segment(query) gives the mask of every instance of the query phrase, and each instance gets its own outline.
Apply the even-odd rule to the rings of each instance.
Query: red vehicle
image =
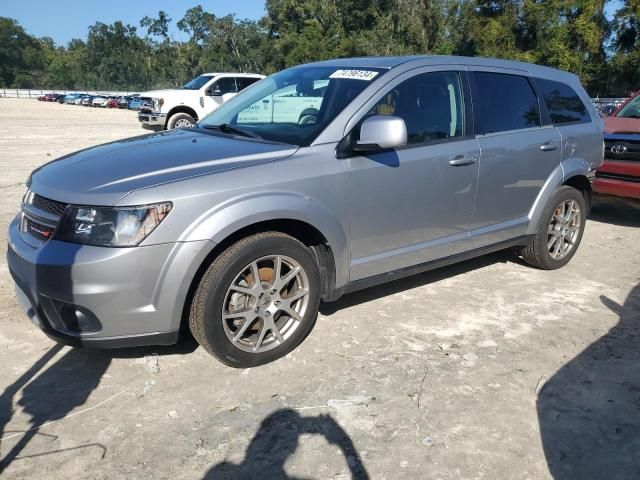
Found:
[[[112,98],[108,100],[105,106],[107,108],[119,108],[117,100]]]
[[[622,198],[633,204],[640,205],[640,92],[638,92],[617,109],[610,116],[603,119],[605,126],[605,162],[597,171],[593,187],[595,193],[603,195],[610,195]]]

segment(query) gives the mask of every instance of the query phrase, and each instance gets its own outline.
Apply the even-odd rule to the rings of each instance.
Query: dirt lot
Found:
[[[174,479],[213,478],[538,479],[623,479],[640,478],[640,383],[638,343],[640,336],[640,211],[597,204],[580,249],[568,267],[551,273],[525,267],[513,254],[500,253],[344,297],[337,303],[324,305],[313,334],[290,356],[269,366],[248,370],[227,369],[189,341],[176,347],[100,352],[57,347],[29,322],[17,306],[4,255],[0,261],[0,457],[0,478]],[[84,147],[142,133],[132,112],[46,104],[35,101],[0,99],[0,242],[5,245],[7,225],[18,207],[28,173],[43,162]]]

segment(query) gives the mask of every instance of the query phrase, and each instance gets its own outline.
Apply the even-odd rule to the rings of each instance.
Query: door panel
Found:
[[[477,195],[473,218],[470,225],[470,232],[472,249],[512,238],[524,234],[528,224],[528,215],[542,187],[554,169],[559,165],[561,156],[561,138],[555,127],[545,127],[478,137],[481,152],[479,166],[479,177]]]
[[[351,281],[418,264],[464,251],[466,247],[467,231],[472,212],[478,169],[478,162],[456,166],[450,165],[451,161],[459,160],[464,157],[477,159],[479,155],[478,143],[474,138],[420,147],[404,148],[394,151],[355,157],[348,160],[351,180]]]
[[[489,71],[485,70],[469,72],[474,100],[474,118],[481,152],[479,164],[479,175],[476,200],[470,228],[470,248],[477,248],[511,239],[525,234],[529,221],[528,216],[543,186],[553,172],[560,164],[562,148],[560,135],[554,126],[543,126],[540,103],[533,85],[527,75],[522,72]]]

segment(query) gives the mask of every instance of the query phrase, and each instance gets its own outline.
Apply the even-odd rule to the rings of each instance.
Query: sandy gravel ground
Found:
[[[0,260],[0,460],[0,477],[15,479],[123,478],[130,479],[258,478],[493,479],[623,479],[640,478],[640,383],[638,343],[640,336],[640,211],[618,206],[596,205],[578,254],[566,268],[551,273],[528,268],[510,253],[500,253],[344,297],[339,302],[325,306],[309,339],[285,359],[258,369],[236,370],[225,367],[188,341],[176,347],[99,352],[57,347],[26,319],[16,304],[4,254]],[[91,145],[142,133],[133,113],[0,98],[0,243],[6,243],[6,227],[18,207],[28,172],[50,159]]]

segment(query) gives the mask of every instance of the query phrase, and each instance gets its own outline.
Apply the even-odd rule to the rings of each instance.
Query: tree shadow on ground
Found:
[[[273,413],[263,420],[258,431],[253,438],[246,451],[244,461],[240,464],[235,464],[228,462],[222,462],[209,469],[203,480],[235,480],[264,479],[293,480],[298,477],[293,477],[287,474],[284,467],[288,458],[294,454],[297,449],[300,436],[304,434],[320,435],[326,439],[330,444],[338,446],[348,465],[352,479],[368,480],[369,476],[357,451],[351,439],[338,423],[330,415],[322,415],[310,417],[302,417],[298,412],[288,409],[282,409]]]
[[[152,353],[161,355],[193,353],[197,345],[191,340],[187,340],[175,346],[163,347],[122,349],[106,351],[81,349],[71,349],[45,369],[47,365],[64,348],[56,343],[49,349],[22,375],[4,390],[0,397],[0,475],[15,460],[21,458],[20,454],[36,435],[43,435],[39,429],[47,423],[64,418],[77,408],[85,404],[90,395],[98,386],[103,376],[114,358],[130,358],[143,357]],[[18,404],[30,417],[28,430],[19,432],[7,432],[6,427],[14,416],[13,404],[19,393],[21,394]],[[77,448],[99,448],[103,457],[106,450],[101,444],[85,444]],[[19,439],[8,451],[3,447],[8,437]],[[35,455],[53,454],[61,450],[56,450]]]
[[[640,478],[640,284],[630,292],[623,306],[601,295],[602,303],[619,316],[619,322],[604,336],[592,344],[564,366],[550,379],[546,382],[539,395],[537,405],[543,447],[550,471],[555,480],[627,480]]]

